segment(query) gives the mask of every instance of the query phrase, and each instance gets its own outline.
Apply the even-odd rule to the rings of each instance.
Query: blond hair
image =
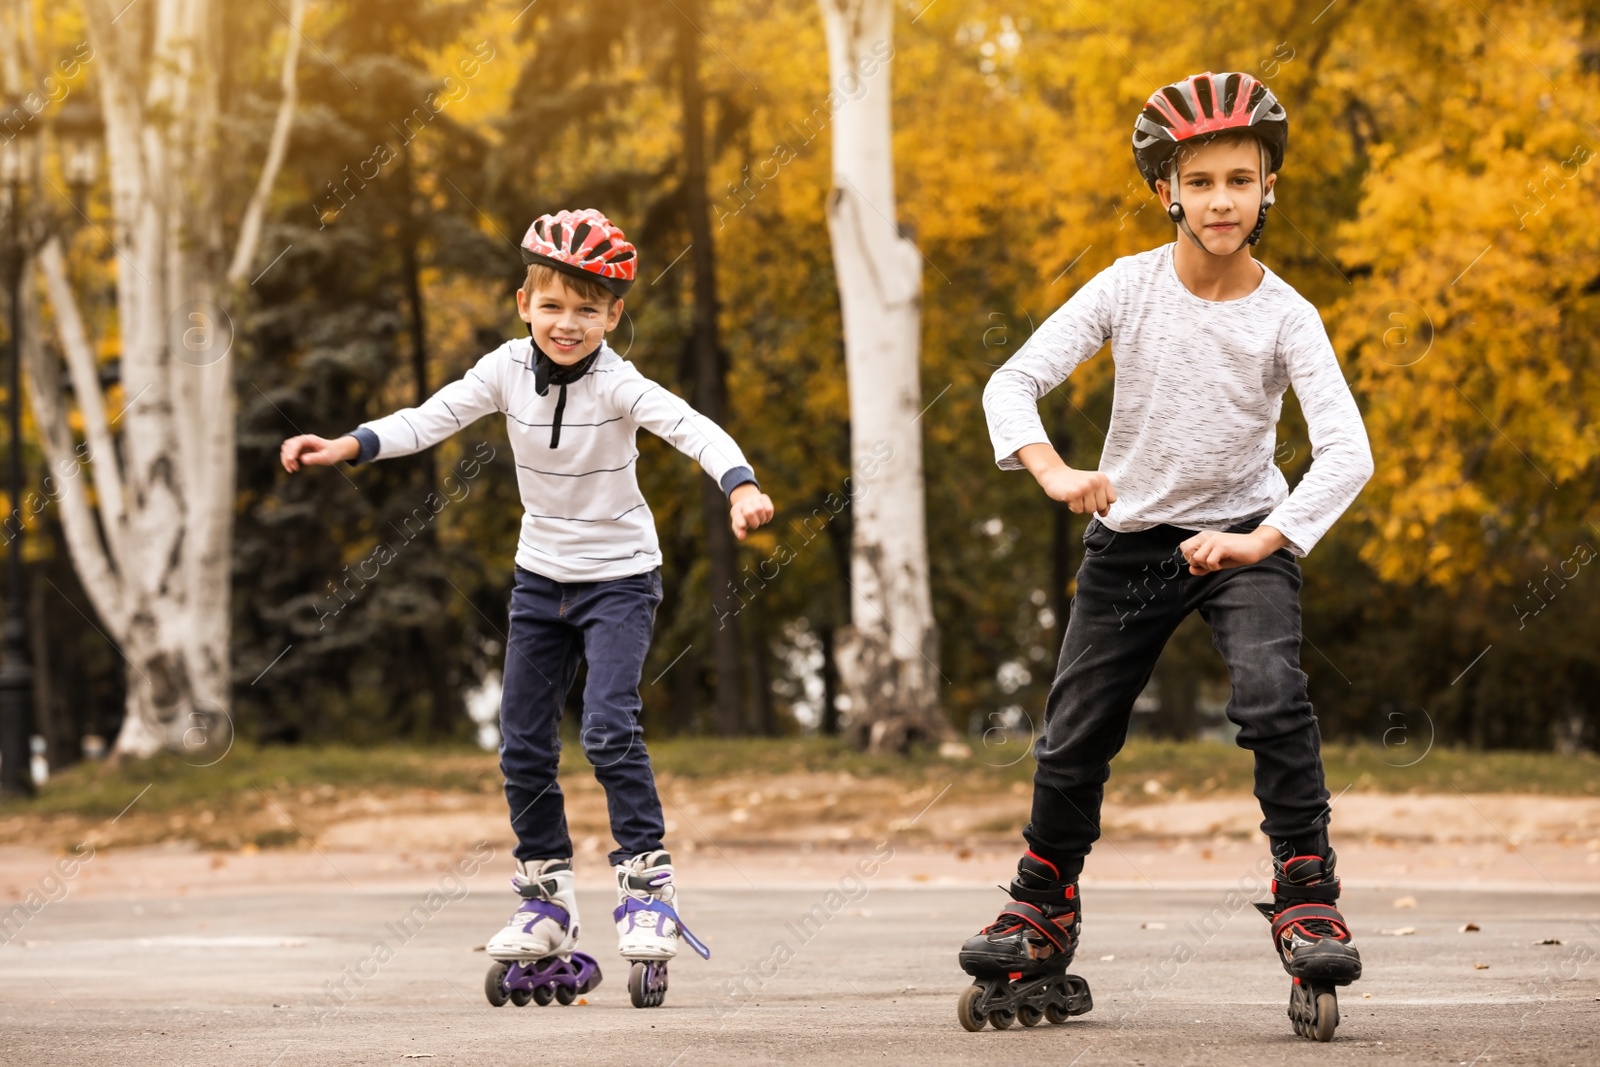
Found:
[[[553,284],[558,283],[580,298],[610,306],[618,297],[599,282],[567,273],[543,263],[529,264],[523,287],[529,295],[538,290],[551,288]]]

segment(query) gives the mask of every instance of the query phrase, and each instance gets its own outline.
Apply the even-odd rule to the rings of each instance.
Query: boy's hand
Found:
[[[1079,513],[1093,512],[1103,517],[1108,513],[1110,505],[1117,500],[1117,494],[1108,477],[1101,472],[1077,470],[1064,465],[1040,474],[1037,479],[1049,498],[1068,504],[1070,512]]]
[[[347,435],[331,440],[308,434],[290,438],[284,441],[280,450],[280,460],[285,470],[291,473],[298,471],[303,466],[330,466],[341,461],[354,460],[360,454],[360,443],[355,437]]]
[[[1101,472],[1077,470],[1068,466],[1049,443],[1036,443],[1023,446],[1016,454],[1018,459],[1029,471],[1051,499],[1067,504],[1073,513],[1095,512],[1103,517],[1108,513],[1110,505],[1117,500],[1117,494],[1108,477]]]
[[[1203,531],[1181,543],[1179,549],[1189,568],[1191,574],[1197,576],[1221,570],[1254,564],[1288,545],[1287,539],[1274,527],[1261,526],[1251,533],[1239,534]]]
[[[734,489],[730,496],[730,512],[732,529],[738,539],[743,540],[749,531],[757,528],[772,520],[775,512],[773,503],[768,495],[761,492],[754,483],[746,482]]]

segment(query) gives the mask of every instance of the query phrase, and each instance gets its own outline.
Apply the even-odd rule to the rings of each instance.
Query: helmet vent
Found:
[[[1163,88],[1162,93],[1177,111],[1189,122],[1195,121],[1196,117],[1182,93],[1173,86]]]

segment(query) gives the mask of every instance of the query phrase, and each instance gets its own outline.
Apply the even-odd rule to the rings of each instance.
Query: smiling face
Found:
[[[606,294],[597,286],[587,294],[567,285],[564,276],[552,270],[533,270],[517,295],[519,316],[530,325],[534,342],[553,362],[565,366],[577,363],[595,350],[607,334],[619,324],[623,309],[623,301]]]
[[[1257,141],[1250,136],[1214,140],[1181,152],[1178,157],[1178,197],[1190,226],[1208,250],[1221,256],[1246,249],[1244,239],[1255,226],[1264,194],[1274,186],[1277,174],[1268,174],[1262,182],[1263,158]],[[1173,189],[1167,180],[1157,180],[1157,190],[1165,208],[1173,202]]]

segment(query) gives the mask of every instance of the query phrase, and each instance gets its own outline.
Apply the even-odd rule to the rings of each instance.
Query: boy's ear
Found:
[[[525,322],[531,322],[530,296],[525,288],[519,288],[516,292],[516,301],[520,318]]]
[[[612,301],[607,318],[607,324],[606,329],[608,333],[619,325],[623,313],[624,301],[620,296]]]
[[[1171,206],[1171,189],[1170,182],[1165,179],[1157,179],[1156,184],[1156,190],[1161,201],[1164,210]]]

